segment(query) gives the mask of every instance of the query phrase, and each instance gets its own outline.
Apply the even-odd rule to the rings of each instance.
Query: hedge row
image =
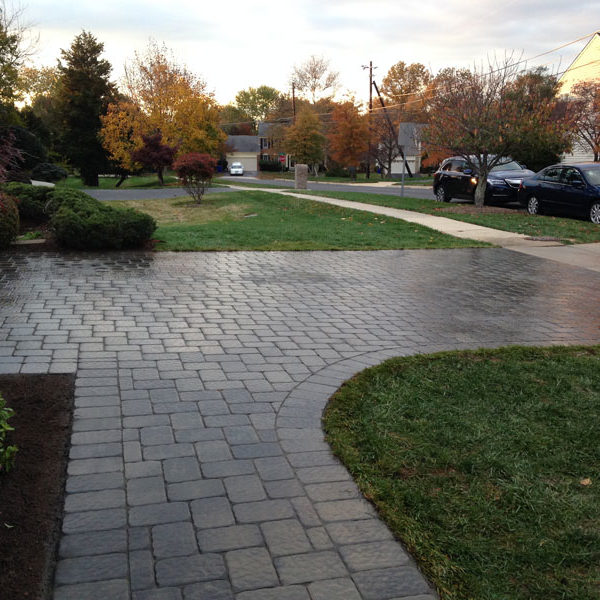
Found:
[[[20,219],[41,223],[49,222],[58,243],[65,247],[75,249],[123,249],[139,247],[149,240],[156,228],[156,223],[151,216],[131,209],[121,209],[96,200],[82,191],[67,189],[40,187],[17,183],[10,183],[0,186],[0,193],[4,191],[17,199]]]
[[[156,228],[156,223],[151,216],[131,209],[119,209],[100,202],[88,196],[84,198],[73,196],[67,196],[61,200],[58,210],[53,214],[50,223],[59,244],[68,248],[79,249],[125,249],[139,247],[149,240]]]
[[[16,239],[19,229],[19,213],[14,198],[0,191],[0,249],[5,249]]]

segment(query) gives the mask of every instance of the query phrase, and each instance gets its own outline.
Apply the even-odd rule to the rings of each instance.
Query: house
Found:
[[[420,123],[415,123],[405,122],[398,125],[398,144],[402,149],[409,167],[413,174],[419,173],[421,168],[422,145],[421,144],[421,131],[424,125]],[[390,175],[395,178],[400,178],[402,173],[403,165],[403,159],[399,156],[393,161]]]
[[[289,126],[292,122],[291,118],[287,119],[283,118],[275,122],[262,122],[258,124],[258,131],[260,155],[260,160],[264,161],[281,162],[279,158],[283,156],[274,140],[274,136],[281,136],[285,127]],[[288,168],[293,166],[293,162],[290,155],[286,154],[284,159],[283,166]]]
[[[585,81],[600,80],[600,32],[596,32],[590,39],[586,45],[559,79],[559,83],[561,83],[560,95],[569,95],[576,84]],[[575,142],[572,153],[563,155],[562,162],[569,164],[580,162],[593,161],[594,155],[592,150],[589,145],[582,142]]]
[[[226,155],[226,159],[229,165],[234,162],[239,162],[243,164],[245,174],[254,174],[258,173],[259,136],[245,135],[229,135],[227,139],[226,146],[227,150]]]

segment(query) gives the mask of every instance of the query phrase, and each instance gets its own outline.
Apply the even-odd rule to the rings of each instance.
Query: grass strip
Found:
[[[600,346],[589,347],[513,348],[437,354],[393,359],[361,373],[344,385],[331,399],[323,419],[328,441],[354,477],[366,497],[373,501],[383,519],[404,543],[445,600],[473,599],[484,600],[590,600],[599,596],[600,558]]]
[[[200,205],[194,203],[187,197],[165,200],[120,201],[113,203],[135,208],[152,215],[160,225],[154,236],[161,242],[156,249],[180,251],[246,250],[358,250],[481,247],[489,244],[456,238],[422,226],[365,212],[337,207],[308,200],[260,191],[227,192],[205,196]]]
[[[453,219],[501,230],[523,234],[533,237],[549,237],[556,238],[567,244],[589,243],[600,242],[600,227],[590,222],[574,218],[568,218],[544,215],[530,215],[523,211],[512,211],[508,213],[481,213],[475,206],[462,204],[458,205],[440,203],[432,200],[358,192],[301,191],[309,194],[414,211]],[[468,206],[469,212],[455,212],[467,210]]]

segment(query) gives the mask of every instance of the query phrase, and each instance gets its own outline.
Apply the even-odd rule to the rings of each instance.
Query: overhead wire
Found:
[[[522,64],[553,53],[564,48],[592,37],[598,33],[598,31],[594,31],[593,33],[582,36],[551,49],[538,54],[501,67],[497,69],[488,71],[486,75],[492,74],[508,68]],[[370,112],[381,111],[398,107],[402,107],[423,102],[423,97],[413,101],[403,102],[387,105],[385,107],[374,107]],[[561,72],[557,72],[555,76],[559,77],[568,71],[572,71],[581,68],[600,62],[600,58],[588,63],[574,67],[569,67]],[[395,95],[395,97],[403,97],[410,96],[421,95],[425,92],[423,90],[415,92],[409,92]],[[250,124],[254,124],[254,121],[243,121],[239,122],[221,123],[220,126]],[[293,119],[292,115],[285,117],[280,117],[279,120],[271,121],[264,121],[264,123],[271,124],[277,124],[284,120]],[[323,117],[331,117],[332,111],[321,113],[312,113],[316,116]],[[544,67],[556,61],[550,61],[541,65],[536,65],[536,68]],[[524,73],[528,69],[523,69],[518,73]],[[435,95],[427,99],[435,98]]]

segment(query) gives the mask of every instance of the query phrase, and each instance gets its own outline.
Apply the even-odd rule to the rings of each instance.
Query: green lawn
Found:
[[[588,221],[572,218],[538,215],[532,216],[523,211],[513,211],[509,213],[487,214],[477,214],[477,210],[472,204],[460,205],[462,211],[465,207],[470,207],[472,214],[452,212],[457,209],[451,204],[440,203],[434,200],[411,198],[359,192],[340,192],[302,191],[304,193],[409,210],[440,216],[502,230],[523,234],[534,237],[554,237],[565,243],[585,243],[600,242],[600,227]]]
[[[347,466],[367,498],[373,501],[382,517],[405,544],[445,600],[590,600],[599,598],[600,563],[600,346],[585,348],[507,348],[493,351],[459,352],[394,359],[363,372],[345,384],[331,399],[323,419],[328,439],[335,452]]]
[[[193,251],[200,250],[357,250],[431,248],[480,247],[488,244],[455,238],[421,226],[364,212],[341,208],[307,200],[266,192],[254,191],[232,192],[206,195],[201,206],[191,203],[189,197],[167,200],[120,201],[113,204],[132,207],[152,215],[160,225],[154,237],[162,242],[156,247],[161,250]]]
[[[144,188],[149,189],[161,187],[157,175],[144,175],[142,176],[134,176],[128,177],[118,189],[139,188]],[[65,187],[73,189],[88,189],[83,184],[82,180],[78,177],[69,176],[66,180],[61,181],[57,183],[57,187]],[[99,190],[100,189],[114,189],[119,179],[118,177],[99,177]],[[176,186],[181,185],[175,176],[167,174],[164,177],[165,186]],[[92,189],[98,189],[98,188],[89,188]]]

